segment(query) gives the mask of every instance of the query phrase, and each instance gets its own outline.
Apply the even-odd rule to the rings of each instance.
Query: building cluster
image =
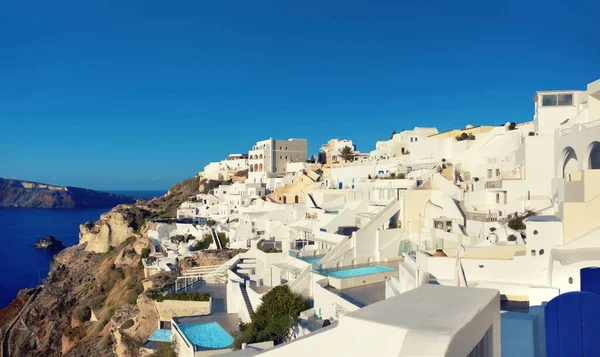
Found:
[[[471,126],[439,133],[436,128],[417,127],[394,134],[390,140],[377,142],[376,149],[367,154],[358,153],[351,140],[334,139],[322,146],[315,162],[308,162],[307,140],[299,139],[258,141],[247,154],[230,156],[224,161],[209,164],[200,175],[209,178],[226,180],[240,170],[249,170],[245,181],[219,185],[208,194],[193,196],[178,209],[179,223],[161,224],[150,234],[161,248],[172,252],[162,269],[180,257],[196,254],[188,249],[196,240],[167,247],[174,234],[191,234],[199,240],[207,233],[215,237],[212,249],[246,249],[225,264],[200,272],[184,271],[180,285],[208,284],[218,276],[226,287],[225,314],[236,314],[241,321],[250,322],[264,295],[273,287],[284,284],[312,301],[313,307],[301,314],[300,321],[285,343],[273,349],[263,343],[227,354],[233,356],[373,355],[380,356],[544,356],[571,343],[585,345],[590,334],[556,334],[569,323],[581,331],[581,320],[562,317],[572,314],[586,315],[580,304],[566,302],[574,294],[592,294],[600,291],[600,248],[600,79],[583,90],[541,91],[534,94],[533,120],[494,126]],[[173,331],[183,356],[209,350],[189,341],[184,333]],[[217,240],[218,233],[228,238],[225,246]],[[341,154],[345,147],[351,147],[353,155]]]

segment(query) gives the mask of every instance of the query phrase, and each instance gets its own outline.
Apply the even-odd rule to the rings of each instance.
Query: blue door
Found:
[[[587,357],[600,356],[600,345],[598,341],[600,334],[600,295],[587,292],[571,292],[557,296],[545,306],[545,319],[546,349],[547,357]]]
[[[338,185],[340,190],[341,189],[343,188],[343,184],[341,181]]]
[[[580,290],[583,292],[587,292],[594,293],[600,295],[600,267],[589,267],[580,270],[580,276],[581,286]]]

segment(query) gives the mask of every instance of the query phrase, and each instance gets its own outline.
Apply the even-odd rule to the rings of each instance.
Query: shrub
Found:
[[[209,219],[208,221],[207,219],[206,225],[210,227],[214,226],[216,225],[216,221],[211,219]]]
[[[488,229],[492,232],[496,231],[496,228],[495,227],[491,227]]]
[[[197,251],[207,249],[213,242],[213,238],[209,235],[204,235],[203,239],[198,241],[192,246],[190,247],[190,251]]]
[[[175,344],[174,342],[170,343],[161,343],[159,346],[149,357],[177,357],[176,349]]]
[[[509,228],[513,229],[514,230],[522,230],[526,229],[526,227],[522,220],[516,219],[517,220],[510,221],[508,224]]]
[[[158,302],[162,302],[166,300],[187,301],[209,301],[211,296],[210,294],[197,292],[183,293],[169,293],[163,295],[161,291],[159,291],[155,294],[149,294],[149,298],[150,297]]]
[[[396,176],[396,173],[393,173],[393,171],[390,175],[390,176],[393,180]]]
[[[234,348],[239,349],[243,343],[255,343],[269,341],[274,341],[276,345],[285,342],[290,331],[297,323],[300,312],[307,310],[311,307],[310,301],[306,299],[300,294],[294,292],[285,285],[279,285],[271,290],[263,296],[262,303],[252,317],[252,321],[248,324],[240,323],[240,335],[236,337],[234,344]]]
[[[153,256],[148,256],[150,257],[146,258],[146,263],[149,265],[151,265],[157,261],[157,258]]]
[[[472,134],[463,133],[460,135],[455,137],[456,141],[473,140],[475,140],[476,137]]]
[[[405,173],[398,173],[396,176],[397,179],[405,179],[406,177]]]
[[[217,236],[220,242],[221,246],[221,247],[225,248],[229,242],[229,240],[223,232],[219,232],[218,234],[217,232]]]
[[[512,122],[511,122],[508,127],[508,129],[509,131],[517,129],[516,128],[516,123]]]
[[[508,241],[509,241],[513,242],[517,240],[517,237],[513,234],[512,234],[507,237]]]
[[[148,248],[143,248],[141,252],[141,258],[145,259],[149,257],[151,252],[152,251]]]

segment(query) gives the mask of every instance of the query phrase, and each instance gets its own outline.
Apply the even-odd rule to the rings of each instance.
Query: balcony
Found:
[[[500,180],[496,181],[487,181],[485,185],[485,188],[488,189],[498,189],[502,188],[502,181]]]

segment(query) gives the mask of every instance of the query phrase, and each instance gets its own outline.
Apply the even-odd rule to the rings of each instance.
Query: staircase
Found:
[[[250,300],[248,295],[247,290],[245,283],[244,284],[240,284],[240,288],[246,307],[251,318],[253,318],[252,317],[254,313]]]
[[[236,266],[234,272],[241,276],[245,277],[246,278],[250,278],[250,276],[255,274],[256,270],[256,267],[257,263],[256,258],[241,258],[239,262]]]
[[[222,250],[223,248],[219,239],[218,235],[213,227],[212,229],[211,227],[211,231],[212,237],[215,243],[218,250]]]
[[[308,194],[308,196],[310,199],[315,209],[316,208],[320,208],[316,203],[316,202],[313,197],[312,194]]]
[[[366,232],[370,230],[375,230],[389,221],[391,217],[395,215],[399,211],[401,207],[400,201],[394,199],[378,213],[364,226],[359,230],[362,232]]]

